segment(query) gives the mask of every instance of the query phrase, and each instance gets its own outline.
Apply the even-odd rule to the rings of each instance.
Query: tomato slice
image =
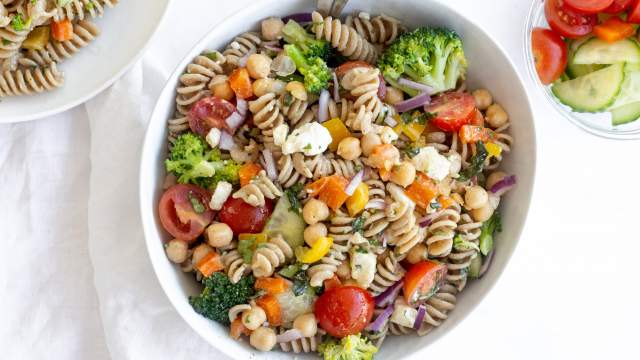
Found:
[[[560,78],[566,67],[567,63],[567,48],[566,44],[558,34],[548,29],[539,28],[535,28],[532,33],[532,48],[537,72],[539,77],[543,84],[550,84]]]
[[[593,27],[597,22],[597,16],[594,14],[582,14],[572,9],[565,4],[564,0],[545,0],[545,16],[551,28],[560,35],[569,38],[577,38],[591,33]]]
[[[565,0],[567,6],[579,12],[587,14],[596,14],[608,8],[613,4],[613,0]]]
[[[403,292],[405,300],[410,304],[414,304],[427,299],[437,292],[445,278],[447,272],[447,268],[445,264],[429,260],[414,264],[406,274],[404,279]]]
[[[160,199],[159,206],[159,214],[161,223],[166,231],[177,239],[188,242],[192,242],[196,239],[203,233],[206,226],[210,224],[216,214],[210,209],[208,204],[211,198],[211,193],[204,189],[195,185],[187,184],[177,184],[167,189]]]
[[[610,14],[618,14],[630,7],[634,0],[614,0],[612,4],[606,9],[604,11],[605,13]]]
[[[265,199],[265,206],[261,207],[254,207],[246,203],[241,199],[235,199],[230,196],[220,211],[219,216],[220,221],[226,223],[236,235],[242,233],[250,233],[254,234],[259,233],[263,230],[264,226],[272,212],[274,207],[273,202],[269,199]]]
[[[326,290],[316,301],[314,307],[314,313],[318,321],[320,326],[332,336],[339,338],[360,333],[370,322],[373,315],[374,305],[374,297],[365,290],[355,286],[343,286],[333,288]]]
[[[640,0],[636,0],[634,4],[631,7],[631,8],[628,13],[628,17],[627,21],[631,23],[640,24]]]
[[[336,68],[335,72],[338,77],[342,76],[347,72],[352,69],[360,67],[372,68],[372,65],[364,61],[358,60],[355,61],[349,61],[342,64],[338,67]]]
[[[235,106],[228,101],[214,96],[210,96],[200,100],[193,106],[188,115],[189,126],[192,131],[204,137],[213,128],[224,129],[229,130],[225,120],[236,110]]]
[[[435,115],[431,120],[431,123],[443,131],[452,132],[457,132],[462,126],[470,123],[475,116],[475,101],[473,96],[466,93],[451,92],[440,95],[431,102],[424,110]]]

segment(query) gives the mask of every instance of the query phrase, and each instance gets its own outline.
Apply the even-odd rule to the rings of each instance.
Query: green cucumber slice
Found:
[[[612,109],[611,111],[612,117],[612,125],[614,126],[626,124],[640,119],[640,101],[632,103],[626,105]]]
[[[291,210],[291,205],[286,196],[282,196],[278,201],[272,214],[263,231],[270,238],[280,234],[288,244],[293,248],[304,245],[304,240],[303,233],[306,225],[302,217],[298,212]]]
[[[573,59],[578,48],[593,37],[583,37],[578,39],[572,40],[569,41],[567,46],[568,50],[568,56],[567,54],[568,62],[566,72],[570,79],[573,79],[601,69],[607,65],[599,64],[575,64]]]
[[[640,63],[640,46],[635,40],[629,39],[625,39],[612,43],[608,43],[597,38],[592,38],[579,47],[574,56],[572,62],[574,64],[613,64],[626,62],[631,63]]]
[[[598,112],[606,109],[614,103],[620,91],[624,78],[624,64],[615,64],[602,69],[569,81],[554,84],[552,87],[553,94],[564,104],[570,107],[575,111],[580,112]]]
[[[480,277],[480,272],[482,265],[482,258],[481,254],[477,254],[470,262],[468,274],[469,278],[476,279]]]
[[[624,69],[625,73],[625,79],[622,85],[620,92],[615,101],[609,108],[617,108],[640,101],[640,64],[626,64]]]

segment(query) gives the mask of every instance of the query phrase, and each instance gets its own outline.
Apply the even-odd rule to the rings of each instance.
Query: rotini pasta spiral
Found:
[[[293,98],[294,99],[289,98],[286,96],[280,96],[280,102],[281,110],[283,114],[287,119],[290,126],[295,129],[305,124],[309,123],[315,119],[314,113],[309,108],[308,102]]]
[[[237,249],[237,242],[233,241],[230,245],[222,254],[222,261],[225,268],[225,271],[229,278],[232,283],[237,283],[250,269],[249,265],[246,264]]]
[[[278,177],[278,183],[285,188],[289,188],[297,183],[305,183],[307,178],[311,178],[312,174],[310,170],[306,165],[304,155],[300,153],[295,153],[292,155],[286,155],[281,157],[278,161],[278,168],[279,172]]]
[[[368,290],[377,296],[399,280],[403,278],[405,271],[399,263],[393,252],[387,252],[383,259],[377,263],[377,271],[373,281],[369,287]]]
[[[265,244],[257,248],[253,255],[251,267],[255,277],[268,277],[272,275],[275,269],[291,259],[294,255],[293,250],[287,242],[279,235],[272,238]]]
[[[444,284],[437,293],[427,300],[426,305],[426,314],[423,323],[417,332],[419,336],[424,336],[443,323],[448,318],[448,314],[455,308],[457,300],[456,296],[458,292],[454,286],[449,284]]]
[[[247,304],[239,304],[241,305],[236,305],[230,308],[228,312],[229,321],[232,322],[245,311],[251,310],[251,305]]]
[[[30,95],[50,91],[63,85],[64,79],[63,73],[59,72],[55,63],[45,68],[27,68],[4,72],[0,78],[0,97],[16,96],[21,95]]]
[[[72,21],[77,20],[82,20],[88,17],[93,18],[102,17],[105,11],[105,7],[112,8],[118,4],[120,0],[72,0],[62,7],[56,7],[54,15],[54,21],[60,21],[67,19]]]
[[[59,63],[71,57],[81,49],[85,47],[99,35],[100,31],[94,23],[83,20],[74,24],[73,35],[71,39],[66,41],[50,41],[43,50],[29,50],[25,60],[33,61],[33,65],[42,66],[46,66],[52,63]]]
[[[3,39],[0,42],[0,59],[8,59],[12,57],[20,51],[20,47],[29,34],[29,30],[17,31],[10,25],[0,28],[0,39]]]
[[[224,72],[223,66],[225,59],[219,52],[207,52],[198,56],[188,65],[185,73],[180,76],[180,84],[177,89],[177,96],[176,100],[178,113],[186,116],[190,110],[191,106],[204,97],[211,94],[207,87],[209,83],[215,76]]]
[[[322,337],[325,332],[320,329],[319,330],[316,335],[311,337],[305,337],[289,342],[283,342],[279,343],[280,349],[285,352],[302,353],[315,352],[318,346],[322,341]],[[286,331],[284,328],[280,328],[280,334]]]
[[[353,229],[351,225],[355,219],[340,211],[331,219],[328,228],[328,236],[333,238],[333,244],[328,254],[322,258],[319,264],[312,265],[307,271],[310,281],[311,286],[321,286],[324,281],[332,277],[335,273],[339,264],[347,259],[347,254],[350,248],[350,239],[352,235]]]
[[[495,136],[494,143],[501,147],[502,151],[498,156],[492,157],[488,161],[490,162],[484,167],[488,170],[492,170],[499,167],[503,159],[504,155],[510,153],[513,145],[514,140],[512,136],[506,133],[510,126],[509,121],[506,124],[494,130]]]
[[[377,60],[378,53],[376,48],[359,34],[354,28],[342,23],[339,19],[334,19],[330,16],[324,17],[315,10],[312,14],[312,19],[313,23],[312,30],[316,35],[316,39],[324,39],[330,42],[332,47],[336,48],[341,54],[352,60],[361,60],[373,63]]]
[[[366,40],[373,44],[381,44],[388,45],[392,43],[398,36],[404,32],[404,28],[400,27],[400,21],[392,17],[384,15],[380,15],[370,19],[369,15],[364,13],[358,13],[360,14],[349,15],[345,20],[346,25],[353,27]]]
[[[446,261],[448,270],[446,277],[447,282],[455,286],[458,291],[462,291],[466,285],[467,281],[467,272],[472,259],[478,255],[479,238],[481,233],[482,223],[476,222],[467,214],[460,215],[460,222],[457,228],[458,234],[464,241],[474,244],[476,248],[468,246],[459,245],[456,249],[455,245]]]
[[[404,194],[404,190],[395,184],[388,184],[387,189],[394,201],[386,210],[386,214],[390,224],[386,231],[390,244],[395,246],[395,253],[400,258],[404,258],[410,249],[423,240],[425,235],[424,229],[418,225],[415,213],[415,204],[408,198]]]
[[[265,171],[261,170],[258,175],[247,184],[242,187],[231,196],[234,198],[239,198],[248,204],[257,207],[265,206],[265,198],[272,199],[282,196],[282,190],[271,181],[267,176]]]
[[[434,257],[446,257],[451,251],[455,234],[455,230],[460,219],[460,207],[456,202],[452,206],[439,212],[428,228],[426,242],[429,256]]]
[[[362,107],[370,116],[372,122],[376,120],[382,111],[382,102],[378,97],[377,93],[380,85],[380,71],[376,69],[364,67],[357,67],[346,72],[342,79],[341,83],[343,87],[350,92],[351,95],[355,100],[352,107],[358,112],[362,112]],[[354,129],[365,133],[372,130],[370,127],[367,129]]]
[[[8,13],[12,13],[16,11],[21,7],[22,7],[27,0],[3,0],[1,1],[0,1],[4,6]]]
[[[252,32],[247,32],[235,38],[226,48],[223,53],[228,63],[238,68],[240,59],[249,53],[255,53],[260,45],[262,41],[258,33]]]

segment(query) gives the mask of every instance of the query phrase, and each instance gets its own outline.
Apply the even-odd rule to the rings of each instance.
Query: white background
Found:
[[[614,142],[584,133],[556,114],[547,104],[527,76],[522,53],[522,33],[529,0],[449,0],[451,4],[483,26],[506,49],[527,82],[536,118],[538,145],[538,175],[532,207],[525,232],[507,270],[485,301],[456,329],[415,358],[588,359],[637,357],[637,337],[640,320],[640,287],[638,280],[640,177],[640,142]],[[104,144],[104,128],[88,121],[91,107],[99,109],[100,98],[87,107],[83,106],[51,118],[19,125],[0,125],[0,293],[0,359],[127,359],[222,358],[213,348],[200,343],[195,334],[172,312],[151,271],[149,261],[140,254],[132,279],[143,273],[150,289],[138,298],[126,299],[130,306],[119,313],[125,324],[114,328],[103,286],[111,272],[102,255],[112,240],[115,247],[122,239],[100,239],[100,245],[90,242],[90,216],[96,189],[96,174],[105,175],[102,161],[112,149],[96,146],[98,139]],[[176,0],[143,61],[160,65],[154,82],[161,83],[193,44],[214,24],[252,1]],[[163,324],[145,333],[133,333],[129,340],[149,353],[132,351],[116,337],[145,321]],[[143,317],[126,321],[137,305],[147,301],[152,298],[162,322]],[[107,174],[133,184],[137,183],[135,165]],[[194,337],[184,352],[172,351],[168,343]],[[137,202],[133,199],[115,211],[137,215]],[[131,241],[142,241],[139,228],[122,228],[120,234],[132,233]],[[152,105],[153,93],[139,101]],[[120,269],[121,280],[127,282],[127,269]],[[182,337],[167,336],[178,329]],[[131,164],[137,161],[138,153],[131,155]]]

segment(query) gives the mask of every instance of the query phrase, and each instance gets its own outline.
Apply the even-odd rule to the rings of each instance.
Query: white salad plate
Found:
[[[106,8],[103,18],[90,19],[102,30],[100,36],[70,59],[59,64],[59,69],[65,74],[65,82],[62,87],[53,91],[36,95],[4,98],[0,99],[0,123],[9,123],[33,120],[57,114],[87,101],[112,84],[140,58],[164,17],[170,0],[122,0],[113,8]]]
[[[449,27],[458,32],[463,39],[468,63],[468,83],[470,88],[484,87],[490,90],[496,99],[509,113],[512,120],[511,134],[515,137],[515,145],[503,163],[502,170],[518,176],[518,185],[502,200],[503,231],[497,235],[494,260],[487,273],[479,280],[470,282],[458,298],[457,306],[443,324],[425,337],[405,336],[387,337],[375,359],[405,359],[423,349],[449,332],[473,311],[495,284],[505,269],[516,247],[525,224],[534,186],[536,163],[536,138],[533,115],[523,82],[503,48],[475,23],[442,2],[421,0],[350,0],[344,12],[359,10],[375,14],[383,13],[400,19],[411,28],[426,25]],[[163,245],[170,238],[160,224],[157,207],[165,177],[164,160],[167,154],[167,123],[175,109],[176,88],[181,74],[192,59],[206,49],[222,49],[237,35],[252,28],[257,29],[261,20],[270,16],[283,16],[294,13],[312,11],[312,0],[261,0],[240,11],[213,28],[186,56],[170,77],[159,98],[150,120],[142,153],[139,184],[141,216],[149,255],[160,284],[170,301],[185,321],[213,347],[235,359],[292,359],[294,355],[276,351],[261,353],[249,347],[247,342],[238,342],[229,337],[227,328],[196,313],[188,302],[188,297],[199,293],[201,289],[192,274],[186,274],[167,259]],[[305,358],[305,355],[295,354],[296,358]],[[307,358],[318,358],[309,354]]]

